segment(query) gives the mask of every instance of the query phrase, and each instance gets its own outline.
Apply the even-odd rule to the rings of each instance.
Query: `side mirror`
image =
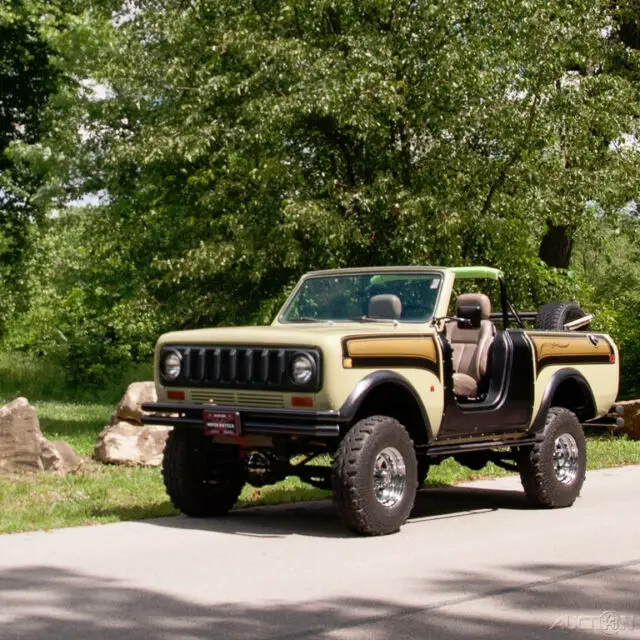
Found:
[[[479,305],[462,305],[457,309],[458,325],[458,329],[479,329],[481,325],[481,309]]]

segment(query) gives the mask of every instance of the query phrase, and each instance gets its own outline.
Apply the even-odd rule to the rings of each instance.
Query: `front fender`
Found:
[[[429,419],[423,403],[419,395],[411,383],[405,377],[394,371],[386,370],[371,373],[362,379],[351,392],[339,410],[339,415],[346,421],[352,421],[355,417],[366,398],[378,387],[384,384],[393,384],[401,387],[411,395],[415,402],[420,412],[425,427],[429,436],[429,440],[432,440],[433,435]]]

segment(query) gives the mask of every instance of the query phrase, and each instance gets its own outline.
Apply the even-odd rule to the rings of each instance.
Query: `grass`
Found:
[[[65,440],[86,460],[80,472],[63,477],[47,473],[24,476],[0,476],[0,533],[36,530],[166,516],[176,513],[166,496],[159,469],[99,465],[90,458],[99,432],[106,424],[127,383],[136,379],[149,379],[147,367],[131,369],[123,379],[108,388],[92,391],[86,389],[68,390],[55,365],[0,354],[0,404],[20,395],[26,396],[36,408],[44,435],[51,440]],[[275,485],[259,489],[246,485],[237,504],[241,507],[320,499],[330,496],[329,492],[314,488],[291,476]],[[640,442],[607,435],[590,435],[588,443],[589,468],[594,469],[640,463]],[[427,484],[431,486],[449,485],[469,480],[504,476],[508,473],[492,464],[479,471],[472,471],[448,459],[430,470]],[[53,398],[66,398],[68,402],[60,402]]]
[[[43,434],[50,440],[63,440],[69,443],[80,456],[90,456],[93,452],[97,436],[104,426],[108,424],[115,405],[111,404],[89,403],[85,404],[77,403],[66,403],[54,401],[40,401],[32,403],[37,412]]]
[[[45,436],[51,439],[65,439],[86,459],[80,472],[63,477],[46,473],[36,475],[0,477],[0,533],[36,530],[149,518],[177,514],[166,497],[159,469],[100,465],[89,458],[100,430],[108,421],[113,406],[108,404],[68,404],[40,400],[36,404]],[[292,476],[275,485],[257,489],[247,484],[237,506],[242,507],[328,498],[329,492],[314,488]],[[602,435],[588,439],[589,468],[594,469],[640,463],[640,443],[625,438]],[[427,484],[431,486],[450,485],[468,480],[506,476],[507,472],[491,464],[479,471],[472,471],[448,459],[430,470]]]

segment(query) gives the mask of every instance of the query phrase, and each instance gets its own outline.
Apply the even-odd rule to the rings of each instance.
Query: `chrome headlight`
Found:
[[[161,370],[162,376],[166,379],[172,381],[176,380],[180,376],[182,364],[182,355],[177,351],[169,351],[164,357],[162,361]]]
[[[311,356],[304,354],[297,354],[292,361],[291,373],[292,381],[299,385],[307,385],[312,382],[316,374],[316,365],[314,360]]]

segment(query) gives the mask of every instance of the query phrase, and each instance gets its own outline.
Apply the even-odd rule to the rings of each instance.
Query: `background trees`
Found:
[[[42,183],[42,176],[36,164],[25,166],[17,150],[10,147],[17,143],[36,144],[47,130],[47,117],[45,108],[51,95],[57,92],[63,79],[63,73],[53,59],[48,36],[63,27],[71,8],[69,2],[44,2],[40,0],[13,0],[0,6],[0,287],[2,291],[2,304],[0,308],[0,330],[11,317],[24,308],[26,302],[22,293],[24,281],[25,256],[32,245],[35,228],[43,213],[33,199],[35,191]]]
[[[42,147],[15,148],[47,175],[45,194],[57,215],[49,218],[37,256],[25,271],[33,293],[28,310],[14,318],[5,338],[7,345],[50,353],[66,359],[77,378],[97,380],[118,363],[148,358],[157,332],[169,327],[268,321],[300,273],[311,268],[392,263],[492,264],[508,272],[516,302],[533,307],[553,297],[577,297],[634,351],[640,325],[627,307],[637,291],[633,261],[637,228],[633,204],[638,188],[636,134],[638,107],[637,14],[635,4],[580,2],[515,3],[507,0],[452,0],[430,3],[371,0],[141,0],[90,7],[52,39],[61,65],[80,84],[61,87],[46,114],[51,123]],[[614,264],[624,296],[606,285]]]

